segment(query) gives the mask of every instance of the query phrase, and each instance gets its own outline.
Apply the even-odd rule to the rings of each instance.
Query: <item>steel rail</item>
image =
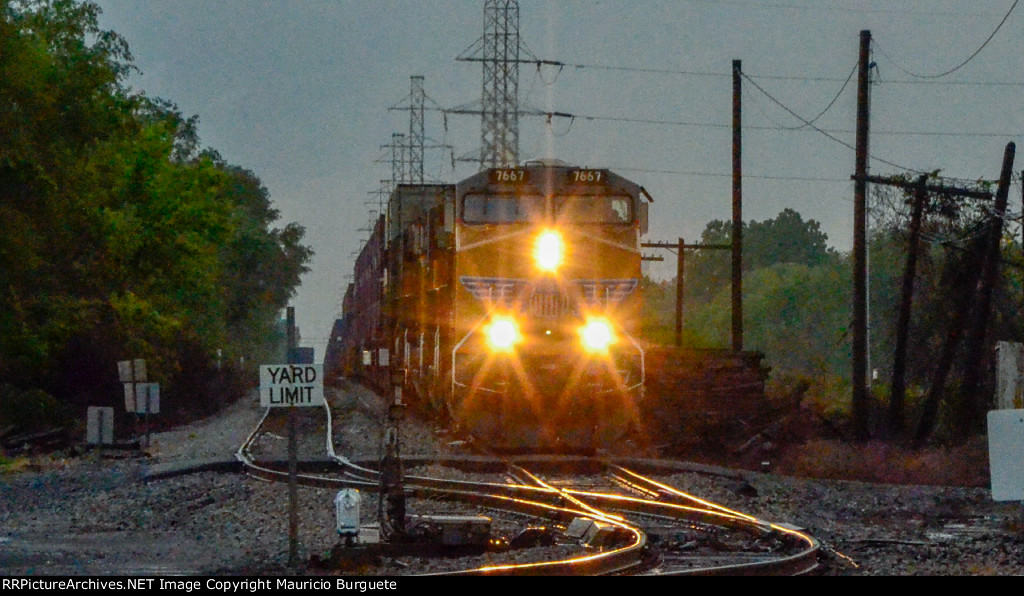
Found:
[[[506,465],[529,479],[535,485],[469,481],[416,476],[405,476],[405,486],[409,495],[415,497],[452,499],[510,512],[567,522],[576,517],[585,517],[616,526],[631,537],[627,545],[607,551],[561,560],[490,566],[447,573],[461,575],[594,575],[629,572],[641,564],[648,540],[640,527],[604,509],[646,515],[658,515],[681,521],[696,522],[739,530],[761,536],[775,535],[803,545],[798,552],[768,559],[690,569],[661,570],[658,575],[715,575],[806,574],[815,570],[820,546],[817,540],[805,533],[744,514],[704,500],[617,465],[606,464],[610,478],[648,496],[643,498],[554,487],[523,468],[505,460]],[[326,449],[330,458],[339,464],[345,474],[355,476],[347,479],[301,473],[297,481],[304,486],[327,488],[358,488],[373,492],[380,489],[378,472],[355,464],[334,452],[330,406],[324,405],[328,419]],[[269,414],[269,410],[236,453],[248,474],[262,480],[279,482],[287,480],[287,472],[257,463],[250,455],[250,449]]]
[[[560,560],[488,566],[447,573],[443,575],[597,575],[619,573],[640,565],[646,545],[646,536],[638,529],[613,516],[607,516],[590,507],[573,509],[548,503],[515,497],[513,492],[527,491],[538,495],[556,493],[558,489],[526,487],[493,483],[478,483],[421,477],[407,477],[407,487],[411,496],[434,497],[442,496],[504,510],[563,522],[579,517],[596,517],[629,533],[630,543],[607,551]],[[257,463],[251,455],[250,450],[269,414],[269,407],[257,426],[236,453],[248,475],[265,481],[284,482],[288,480],[288,473]],[[322,488],[359,488],[371,491],[380,490],[379,482],[371,479],[344,479],[300,473],[296,480],[302,486]],[[375,471],[356,466],[334,453],[330,409],[326,405],[328,419],[327,430],[328,439],[327,452],[332,459],[347,468],[374,475]],[[466,490],[471,487],[501,490],[503,494]]]

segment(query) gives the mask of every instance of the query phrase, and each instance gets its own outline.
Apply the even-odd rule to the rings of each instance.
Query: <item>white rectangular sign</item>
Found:
[[[136,359],[133,361],[118,361],[119,380],[124,383],[139,382],[146,382],[146,365],[144,359]]]
[[[150,415],[159,413],[160,392],[158,383],[124,383],[124,395],[126,412],[141,414],[146,414],[147,403]]]
[[[1024,409],[1007,409],[1005,410],[993,410],[988,413],[989,454],[992,498],[996,501],[1024,501]]]
[[[262,407],[317,406],[325,405],[322,364],[311,365],[287,364],[261,365],[260,370],[260,402]]]
[[[147,407],[149,414],[158,414],[160,409],[160,387],[158,383],[140,383],[136,385],[136,413],[141,414],[147,413]]]
[[[114,408],[90,406],[87,410],[87,443],[92,444],[113,444]]]

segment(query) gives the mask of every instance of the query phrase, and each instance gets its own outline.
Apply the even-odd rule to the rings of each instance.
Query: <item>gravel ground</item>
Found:
[[[0,476],[0,575],[209,574],[280,574],[288,572],[287,486],[263,482],[235,474],[201,473],[146,483],[140,478],[155,465],[224,456],[234,452],[264,414],[254,399],[245,399],[217,417],[154,435],[148,456],[101,457],[97,454],[63,460],[52,458],[34,470]],[[826,545],[825,572],[834,575],[1016,575],[1024,573],[1024,540],[1020,504],[994,503],[987,489],[925,486],[900,486],[816,480],[744,472],[742,482],[712,475],[676,474],[662,479],[681,489],[771,521],[803,526]],[[336,394],[341,414],[334,422],[339,453],[359,460],[379,455],[380,417],[364,413],[373,396],[358,387]],[[327,551],[335,542],[332,490],[300,488],[299,561]],[[428,427],[409,424],[403,434],[406,453],[440,453],[455,447]],[[437,570],[397,559],[384,561],[384,566],[350,570],[355,573],[393,575]],[[276,421],[277,429],[256,447],[262,455],[286,454],[286,427]],[[314,437],[327,421],[321,413],[311,411],[299,423],[305,437]],[[325,447],[315,439],[300,441],[300,455],[319,455]],[[376,500],[363,506],[364,522],[376,520]]]

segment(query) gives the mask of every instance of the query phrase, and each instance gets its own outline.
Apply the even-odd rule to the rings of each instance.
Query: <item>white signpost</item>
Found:
[[[113,443],[114,412],[114,408],[110,407],[105,407],[89,406],[87,410],[87,443],[97,445],[109,445]]]
[[[309,365],[289,364],[278,364],[274,365],[261,365],[260,370],[260,403],[262,407],[304,407],[325,405],[322,364]]]
[[[1010,342],[997,342],[997,366],[996,409],[989,411],[987,419],[988,427],[989,461],[992,497],[996,501],[1024,501],[1024,409],[1021,409],[1024,390],[1024,345]]]
[[[159,413],[159,383],[147,383],[146,363],[144,359],[134,359],[117,362],[120,381],[124,384],[124,390],[125,408],[128,413],[143,415],[145,423],[145,447],[149,448],[149,415]]]
[[[288,412],[289,446],[288,450],[289,488],[289,568],[297,564],[298,530],[297,501],[297,433],[293,407],[326,406],[323,381],[323,364],[274,364],[260,366],[260,385],[259,390],[261,406],[269,408],[280,407],[289,408]],[[289,329],[293,328],[293,310],[289,307]],[[289,354],[295,353],[293,340],[289,339]],[[289,332],[290,339],[293,332]]]
[[[135,360],[119,361],[118,364],[119,378],[122,383],[142,382],[146,381],[146,365],[144,359],[133,359]]]
[[[1021,455],[1024,451],[1024,410],[1018,409],[990,410],[988,418],[989,452],[992,498],[996,501],[1024,501],[1024,460]]]
[[[135,413],[140,414],[156,414],[160,413],[160,385],[157,383],[137,383],[135,386]]]

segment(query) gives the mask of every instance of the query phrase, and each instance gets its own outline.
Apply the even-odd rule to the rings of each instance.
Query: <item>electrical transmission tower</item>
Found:
[[[381,148],[386,149],[390,148],[392,153],[391,159],[392,171],[392,177],[391,182],[393,187],[399,184],[407,182],[407,173],[408,169],[407,152],[408,146],[405,140],[405,135],[401,133],[392,133],[392,143]]]
[[[431,140],[428,146],[425,131],[425,114],[427,101],[431,103],[433,109],[444,111],[439,105],[426,95],[424,87],[424,78],[421,74],[411,76],[410,93],[400,105],[392,106],[389,110],[409,111],[409,128],[407,136],[397,135],[392,144],[393,154],[392,162],[395,173],[395,183],[425,184],[425,170],[424,165],[426,149],[452,149],[447,145]],[[402,137],[405,142],[400,151],[395,146],[400,142],[397,137]]]
[[[424,76],[415,74],[411,79],[410,102],[409,148],[408,152],[409,162],[409,181],[414,184],[424,184],[424,179],[425,122],[424,115],[425,96],[424,85]]]
[[[394,172],[401,175],[395,178],[395,183],[405,183],[420,184],[424,183],[425,127],[425,119],[424,115],[426,98],[424,87],[424,77],[420,75],[411,75],[410,93],[404,101],[407,105],[401,106],[393,106],[388,110],[404,110],[409,111],[409,128],[404,147],[400,157],[401,165]],[[395,153],[393,164],[398,161],[399,156]],[[394,145],[398,140],[392,140]]]
[[[482,119],[482,129],[480,155],[481,168],[517,165],[519,161],[519,108],[518,101],[520,52],[531,56],[528,50],[521,45],[519,31],[519,8],[517,0],[485,0],[484,13],[484,35],[459,56],[456,60],[481,62],[483,66],[482,104],[480,112]],[[462,109],[460,113],[472,113]]]

